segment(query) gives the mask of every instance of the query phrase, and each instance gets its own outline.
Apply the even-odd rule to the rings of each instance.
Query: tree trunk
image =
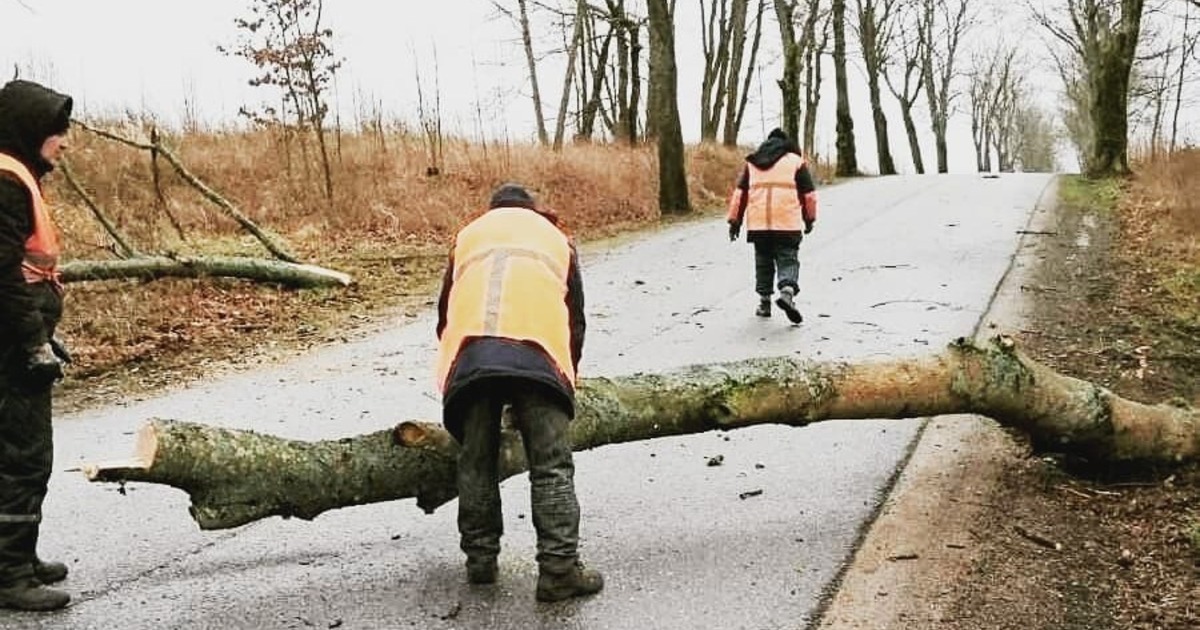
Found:
[[[781,128],[792,138],[799,138],[801,109],[800,100],[800,71],[803,52],[797,40],[794,23],[795,0],[774,0],[774,6],[780,31],[783,62],[782,76],[777,82],[781,95]]]
[[[691,212],[685,167],[685,153],[678,107],[677,90],[677,75],[675,54],[673,17],[667,0],[649,0],[647,4],[651,45],[650,74],[651,94],[655,108],[648,113],[657,132],[657,139],[659,170],[659,209],[662,214],[683,214]]]
[[[924,174],[925,170],[922,153],[915,121],[912,114],[912,104],[901,102],[901,111],[914,168],[917,174]]]
[[[546,127],[537,74],[536,61],[532,46],[532,37],[528,17],[526,0],[518,0],[519,16],[524,50],[528,67],[531,90],[532,101],[535,112],[535,119],[539,142],[543,146],[548,146],[550,142]]]
[[[166,277],[198,278],[203,277],[233,277],[300,288],[348,286],[353,281],[348,274],[312,265],[291,263],[276,260],[242,257],[204,256],[194,257],[139,256],[115,261],[71,261],[60,266],[61,281],[72,282],[124,279],[154,279]]]
[[[842,177],[859,176],[852,117],[849,102],[846,62],[845,18],[845,0],[834,0],[832,4],[832,15],[834,38],[834,50],[833,54],[835,73],[836,99],[836,146],[837,150],[836,175]]]
[[[1034,443],[1101,461],[1177,464],[1200,454],[1200,410],[1163,404],[1149,405],[1126,400],[1095,384],[1062,375],[1020,353],[1006,337],[979,346],[961,338],[939,354],[924,358],[860,364],[805,362],[785,357],[693,366],[661,374],[585,379],[578,390],[576,416],[569,429],[573,451],[605,445],[766,424],[805,425],[827,419],[915,418],[950,414],[982,414],[1030,435]],[[405,422],[392,429],[338,440],[307,442],[195,424],[155,420],[140,430],[135,458],[126,461],[83,465],[81,469],[91,481],[141,481],[171,485],[190,494],[192,516],[203,529],[231,528],[273,515],[310,519],[327,510],[375,502],[412,498],[428,513],[456,496],[455,470],[458,445],[438,423]],[[518,435],[506,430],[500,461],[502,480],[527,469]]]

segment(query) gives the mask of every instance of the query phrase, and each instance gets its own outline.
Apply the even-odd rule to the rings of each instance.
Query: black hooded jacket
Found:
[[[25,242],[33,232],[33,201],[27,188],[13,176],[0,172],[0,353],[8,355],[14,347],[29,352],[49,340],[61,311],[61,300],[55,291],[28,285],[20,268],[25,255]],[[68,130],[72,106],[71,98],[33,82],[14,80],[0,88],[0,151],[22,162],[39,180],[54,167],[41,156],[41,147],[47,138]]]

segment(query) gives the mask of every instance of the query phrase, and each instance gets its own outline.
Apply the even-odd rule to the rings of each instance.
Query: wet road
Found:
[[[503,487],[507,529],[498,585],[474,588],[465,583],[451,503],[429,516],[407,501],[339,509],[310,522],[272,518],[229,531],[202,532],[189,517],[183,492],[150,484],[90,485],[78,473],[55,472],[45,509],[42,554],[69,562],[73,606],[57,614],[37,615],[0,612],[0,628],[108,629],[209,628],[748,628],[802,628],[809,624],[913,443],[921,421],[826,422],[804,428],[764,427],[612,446],[576,454],[584,559],[606,573],[607,589],[596,597],[555,605],[536,604],[532,595],[536,574],[526,480],[513,477]],[[958,175],[881,178],[822,189],[818,230],[801,246],[802,326],[792,328],[778,312],[770,321],[755,318],[752,250],[745,242],[729,243],[720,219],[678,225],[608,249],[584,247],[582,259],[590,323],[583,376],[661,370],[693,363],[789,353],[813,359],[868,359],[933,353],[954,337],[972,334],[1006,270],[1030,213],[1050,179],[1020,174],[994,179]],[[257,430],[295,438],[317,439],[366,433],[405,419],[439,417],[432,381],[433,315],[399,321],[389,332],[355,338],[288,363],[226,376],[202,385],[60,418],[56,425],[57,467],[130,456],[134,431],[149,417],[168,417]],[[721,454],[723,466],[706,465]]]

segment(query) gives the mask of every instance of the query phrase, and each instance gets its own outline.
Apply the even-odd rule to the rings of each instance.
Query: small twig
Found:
[[[64,177],[71,188],[82,200],[105,230],[113,240],[116,247],[116,254],[122,258],[131,258],[139,255],[138,251],[132,247],[116,227],[107,217],[99,207],[93,198],[89,195],[76,178],[67,161],[62,159],[59,164],[59,171]]]
[[[1038,235],[1057,236],[1059,232],[1055,231],[1026,230],[1022,229],[1016,231],[1017,234],[1028,235]]]
[[[1023,537],[1041,546],[1057,551],[1062,550],[1062,545],[1030,531],[1020,525],[1014,525],[1014,530]]]
[[[886,557],[887,561],[893,561],[914,560],[919,559],[919,555],[915,553],[906,553],[902,554],[898,554]]]
[[[1060,485],[1056,487],[1063,491],[1071,493],[1088,500],[1095,498],[1092,496],[1080,491],[1065,485]]]

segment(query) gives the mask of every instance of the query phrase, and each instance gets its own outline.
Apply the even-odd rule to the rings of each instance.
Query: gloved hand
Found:
[[[814,229],[815,221],[805,221],[805,228],[804,233],[807,234],[811,233]]]
[[[41,345],[30,354],[25,363],[25,377],[29,386],[40,388],[49,386],[64,376],[63,364],[55,355],[52,345],[48,342]]]
[[[62,363],[69,364],[73,362],[73,357],[63,341],[56,337],[52,337],[49,342],[51,346],[53,353]]]
[[[732,222],[729,225],[729,238],[731,242],[737,240],[739,236],[741,224]]]

